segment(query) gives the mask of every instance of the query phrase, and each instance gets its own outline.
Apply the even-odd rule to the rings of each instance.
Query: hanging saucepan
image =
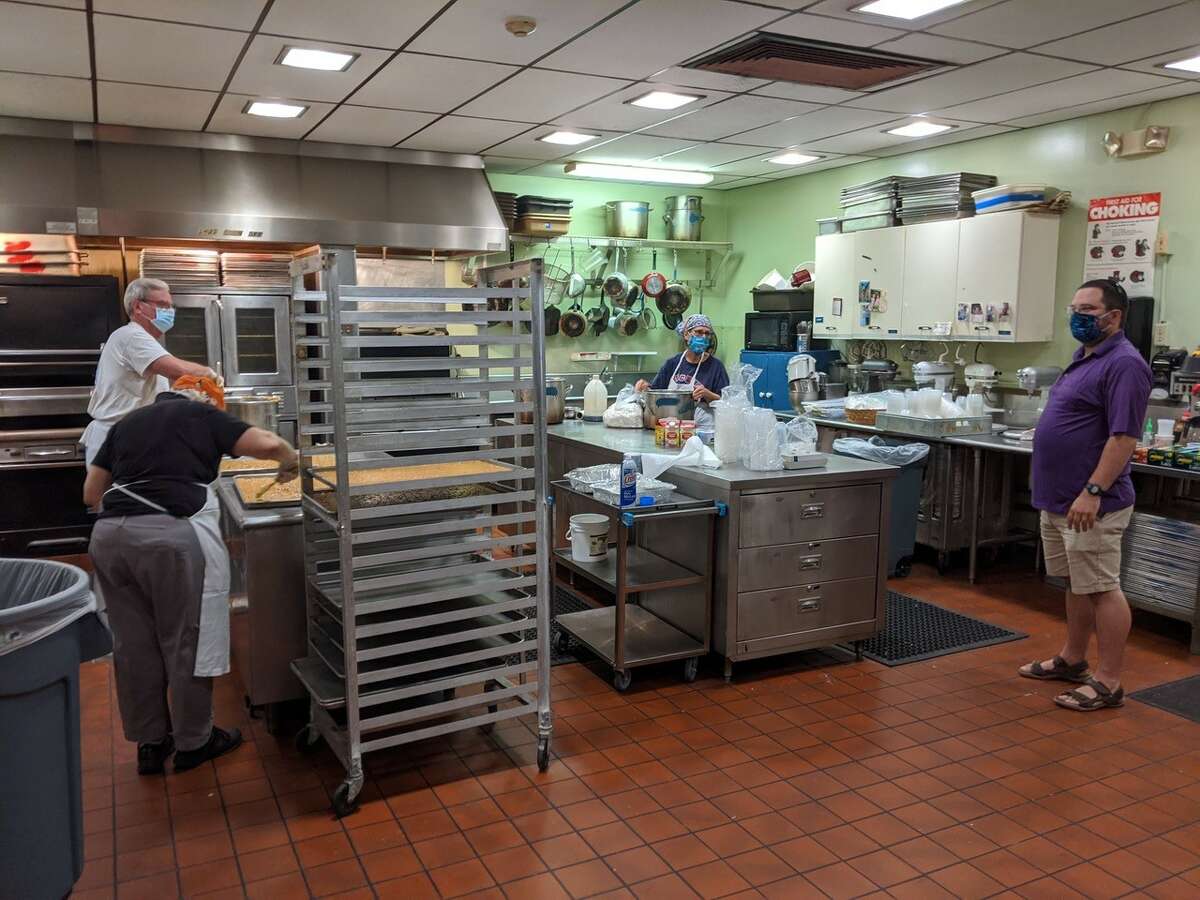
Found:
[[[601,297],[599,306],[589,309],[586,314],[587,321],[590,324],[593,335],[598,336],[604,332],[608,327],[608,321],[611,313],[609,309],[606,305],[603,297]]]
[[[584,315],[577,299],[561,317],[559,324],[559,328],[564,335],[571,338],[576,338],[582,335],[587,329],[588,321]]]
[[[629,291],[630,281],[628,277],[620,271],[621,251],[618,247],[616,253],[616,262],[614,266],[614,272],[607,276],[602,283],[602,292],[612,303],[616,307],[622,306]]]
[[[667,279],[662,273],[657,271],[657,253],[655,250],[652,255],[652,269],[642,279],[640,284],[642,293],[652,299],[656,299],[665,289],[667,285]]]
[[[656,299],[656,304],[661,313],[682,316],[687,310],[691,301],[690,290],[686,285],[678,280],[677,269],[677,251],[674,258],[672,280],[667,285],[664,290]]]
[[[558,334],[562,315],[561,310],[555,305],[544,307],[544,335],[549,336]]]
[[[663,326],[670,330],[675,330],[682,321],[682,316],[674,313],[663,313]]]

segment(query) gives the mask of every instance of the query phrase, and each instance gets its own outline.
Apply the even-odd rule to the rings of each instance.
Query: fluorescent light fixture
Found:
[[[713,182],[713,175],[703,172],[674,170],[632,166],[600,164],[581,162],[569,162],[564,167],[564,173],[576,176],[624,181],[692,185],[704,185]]]
[[[921,120],[895,128],[886,130],[886,133],[903,137],[917,138],[929,136],[950,130],[956,126]]]
[[[600,136],[596,135],[567,131],[556,131],[538,138],[538,140],[546,143],[572,146],[582,144],[596,139]]]
[[[1196,73],[1200,73],[1200,56],[1193,57],[1163,64],[1162,68],[1181,70]]]
[[[872,1],[853,8],[852,11],[908,20],[914,20],[944,9],[961,4],[966,0],[872,0]]]
[[[625,102],[629,104],[641,107],[660,110],[672,110],[702,99],[703,95],[682,94],[666,91],[652,91],[646,94]]]
[[[300,116],[307,110],[309,106],[270,101],[249,101],[242,111],[246,114],[274,118],[296,118]]]
[[[277,64],[293,67],[324,71],[333,71],[337,72],[346,71],[357,58],[359,54],[308,48],[285,46],[276,61]]]
[[[766,159],[765,161],[774,164],[790,166],[800,165],[815,161],[823,157],[796,152],[788,152],[777,156]]]

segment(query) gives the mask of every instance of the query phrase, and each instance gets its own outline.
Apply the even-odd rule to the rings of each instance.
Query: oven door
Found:
[[[220,374],[222,363],[222,339],[220,323],[221,305],[216,295],[176,294],[172,298],[176,309],[174,326],[164,336],[164,346],[173,356],[201,365],[207,366]]]
[[[260,296],[222,295],[221,320],[224,374],[227,386],[280,386],[293,384],[293,356],[291,342],[288,296]]]
[[[5,499],[0,505],[0,557],[42,557],[86,553],[94,519],[84,506],[82,495],[86,467],[81,460],[59,462],[36,462],[0,465],[0,495]]]

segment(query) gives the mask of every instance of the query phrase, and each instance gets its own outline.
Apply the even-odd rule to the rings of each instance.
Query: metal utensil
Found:
[[[616,249],[616,261],[614,267],[614,272],[607,276],[602,283],[602,293],[616,306],[623,306],[630,289],[630,279],[620,270],[621,256],[621,248]]]
[[[577,298],[560,318],[559,329],[564,335],[570,338],[576,338],[582,335],[586,330],[588,323]]]
[[[568,276],[565,293],[568,298],[575,299],[582,296],[586,288],[586,279],[577,271],[575,263],[574,245],[572,244],[570,248],[570,256],[571,270]]]
[[[652,251],[652,262],[651,271],[644,276],[641,281],[641,287],[643,294],[655,300],[665,289],[667,284],[667,279],[661,272],[657,271],[657,251]]]
[[[678,280],[677,267],[677,252],[675,250],[673,260],[673,272],[671,281],[656,299],[656,304],[661,313],[682,316],[690,306],[691,298],[690,291],[687,286]]]

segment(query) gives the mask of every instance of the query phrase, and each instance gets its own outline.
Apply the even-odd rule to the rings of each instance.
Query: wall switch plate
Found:
[[[1168,233],[1164,231],[1157,232],[1155,247],[1155,253],[1158,255],[1165,255],[1169,254],[1169,246]]]
[[[1166,346],[1168,343],[1168,323],[1164,322],[1159,322],[1154,324],[1153,329],[1152,343],[1156,346]]]

